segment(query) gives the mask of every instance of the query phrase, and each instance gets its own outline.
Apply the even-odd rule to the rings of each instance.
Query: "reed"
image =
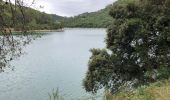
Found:
[[[63,96],[61,95],[58,88],[56,90],[54,89],[53,88],[52,93],[47,94],[49,95],[49,100],[64,100]]]

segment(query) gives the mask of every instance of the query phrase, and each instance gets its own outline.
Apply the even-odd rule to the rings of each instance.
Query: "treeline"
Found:
[[[109,15],[109,11],[111,7],[111,5],[108,6],[104,9],[100,10],[96,12],[88,13],[84,13],[74,17],[65,18],[64,21],[65,27],[81,27],[85,28],[83,27],[90,28],[104,28],[111,24],[112,20],[112,19]]]
[[[23,23],[25,27],[26,28],[32,30],[36,30],[53,29],[59,29],[64,27],[62,20],[63,17],[52,14],[47,14],[43,12],[41,12],[37,10],[27,7],[22,7],[22,11],[20,11],[19,6],[15,7],[12,5],[13,10],[16,10],[14,14],[16,16],[13,16],[12,10],[10,4],[6,4],[2,7],[4,7],[3,15],[2,15],[6,24],[8,25],[6,26],[11,26],[11,28],[14,28],[16,30],[21,30],[22,27],[23,29]],[[12,24],[14,23],[15,25]],[[2,2],[1,3],[2,5]]]

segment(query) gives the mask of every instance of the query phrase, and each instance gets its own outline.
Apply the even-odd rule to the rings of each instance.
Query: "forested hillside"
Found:
[[[12,7],[14,9],[11,9],[11,5],[12,4],[5,4],[4,7],[3,12],[2,10],[1,16],[4,16],[4,20],[7,25],[7,26],[11,26],[11,28],[14,28],[16,30],[20,30],[22,27],[24,23],[24,26],[29,29],[35,30],[44,29],[58,29],[63,27],[63,23],[61,22],[63,17],[57,15],[51,14],[47,14],[43,12],[41,12],[37,10],[27,7],[23,7],[22,11],[20,11],[19,7]],[[15,21],[15,25],[12,26],[13,21]],[[1,2],[3,6],[3,4],[5,2]],[[15,12],[15,14],[14,14],[11,12]],[[15,18],[14,16],[15,15]]]
[[[25,24],[26,25],[28,29],[36,30],[43,29],[58,29],[64,27],[74,27],[97,28],[104,28],[111,24],[111,23],[113,19],[109,16],[109,12],[111,7],[111,5],[109,5],[105,8],[96,12],[86,13],[81,14],[73,17],[64,17],[53,14],[49,14],[42,12],[39,11],[28,7],[24,7],[23,11],[24,15],[24,19],[23,19],[23,15],[19,8],[16,8],[16,10],[18,10],[16,14],[15,13],[15,18],[12,18],[12,13],[11,9],[10,4],[7,4],[2,15],[7,17],[4,17],[7,24],[11,25],[11,19],[15,19],[15,21],[16,25],[14,25],[15,30],[20,30],[21,27],[23,23],[20,22],[24,22],[20,20],[23,20],[24,20]]]
[[[64,21],[65,27],[79,27],[94,28],[104,28],[108,26],[112,21],[112,19],[109,15],[109,10],[110,12],[111,5],[108,6],[104,9],[97,11],[98,12],[84,13],[74,17],[65,18]]]

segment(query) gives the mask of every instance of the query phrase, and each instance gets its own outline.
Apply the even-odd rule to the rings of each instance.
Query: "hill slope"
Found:
[[[101,10],[94,12],[88,13],[84,13],[77,16],[71,17],[64,17],[53,14],[49,14],[42,12],[39,11],[28,7],[24,7],[25,17],[25,23],[26,23],[28,28],[31,29],[57,29],[63,27],[63,23],[65,27],[75,27],[92,28],[104,28],[108,26],[112,22],[112,18],[109,16],[109,12],[111,8],[111,5],[108,5],[107,7]],[[1,15],[5,16],[6,23],[10,25],[12,21],[12,17],[11,10],[9,5],[6,5],[4,14]],[[18,7],[18,11],[16,11],[16,22],[15,29],[18,30],[21,28],[22,20],[22,15]]]
[[[16,9],[15,6],[13,4],[9,4],[4,2],[0,2],[1,5],[5,5],[2,7],[4,7],[2,12],[0,14],[3,18],[5,20],[3,20],[5,24],[11,27],[14,27],[16,31],[17,30],[20,30],[22,27],[23,22],[25,22],[25,26],[30,29],[57,29],[62,27],[60,21],[63,17],[57,15],[44,13],[45,12],[41,12],[37,10],[27,7],[22,7],[24,15],[24,18],[20,8],[18,7],[20,6],[16,6]],[[15,25],[13,26],[12,24],[15,19]],[[15,16],[11,16],[13,15],[12,12],[15,13]],[[10,6],[11,5],[13,6]]]
[[[79,27],[94,28],[104,28],[111,24],[112,19],[109,15],[109,10],[110,12],[111,5],[108,5],[107,7],[103,9],[96,12],[86,13],[84,13],[74,17],[66,18],[64,20],[65,27]]]
[[[30,27],[34,29],[56,29],[64,27],[61,25],[61,21],[60,21],[63,17],[53,14],[49,14],[35,10],[30,8],[26,8],[25,11],[26,18],[26,22],[28,25]]]
[[[154,83],[151,83],[147,85],[144,85],[138,88],[133,90],[134,91],[129,92],[125,91],[119,92],[117,94],[113,95],[109,93],[105,92],[107,93],[105,94],[107,99],[105,100],[170,100],[170,79],[166,79],[164,80],[160,80]]]

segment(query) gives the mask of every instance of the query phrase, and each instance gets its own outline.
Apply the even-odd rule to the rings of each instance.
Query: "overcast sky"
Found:
[[[86,12],[90,12],[97,11],[97,10],[105,8],[108,4],[112,4],[112,3],[117,0],[34,0],[36,1],[34,6],[32,7],[36,7],[36,9],[43,11],[47,13],[51,13],[63,16],[73,16]],[[40,8],[40,6],[42,7],[44,8]]]

